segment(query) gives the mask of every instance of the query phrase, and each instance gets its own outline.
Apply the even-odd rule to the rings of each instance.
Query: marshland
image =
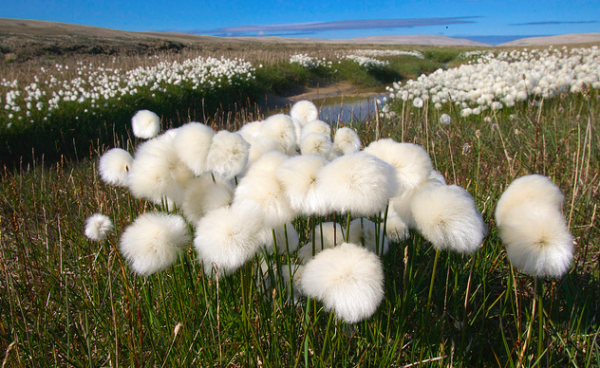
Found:
[[[1,238],[0,345],[3,367],[62,366],[90,367],[123,366],[353,366],[414,367],[419,366],[600,367],[598,307],[600,288],[597,210],[600,174],[597,124],[600,106],[600,52],[596,45],[504,49],[360,46],[207,44],[197,49],[142,55],[49,56],[23,60],[6,58],[2,65],[0,128],[2,169],[0,227]],[[347,119],[319,115],[319,105],[295,105],[294,95],[331,89],[343,82],[353,86],[345,94],[378,93],[375,112]],[[544,176],[536,200],[520,199],[513,209],[497,205],[515,179],[535,174]],[[284,113],[268,110],[269,99],[292,107]],[[233,243],[220,242],[219,232],[240,236]],[[329,278],[347,281],[340,287],[319,283]],[[166,185],[149,185],[155,173]],[[189,143],[189,137],[207,140],[205,145]],[[353,274],[349,277],[336,273],[336,265]],[[536,230],[551,235],[535,241]],[[508,227],[518,220],[516,238]],[[346,184],[347,177],[365,187]],[[246,150],[239,160],[225,161]],[[112,162],[108,152],[121,152]],[[151,243],[156,252],[140,249]],[[156,114],[136,115],[142,109]]]

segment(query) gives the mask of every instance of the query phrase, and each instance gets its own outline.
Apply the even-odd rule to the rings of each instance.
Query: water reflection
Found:
[[[379,95],[361,96],[341,96],[315,100],[311,101],[319,108],[319,116],[321,120],[332,123],[343,122],[357,122],[369,120],[375,116],[375,100],[378,99],[380,100],[387,96],[387,94],[377,94]]]

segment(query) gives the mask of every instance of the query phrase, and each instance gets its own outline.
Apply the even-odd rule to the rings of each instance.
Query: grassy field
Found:
[[[402,367],[430,366],[499,367],[600,367],[598,306],[600,283],[597,212],[600,169],[597,126],[600,107],[598,92],[594,90],[570,94],[535,105],[526,101],[490,114],[463,118],[458,109],[450,109],[451,125],[439,125],[440,112],[427,104],[418,110],[409,103],[395,105],[396,118],[347,123],[358,132],[364,147],[375,139],[388,137],[424,146],[447,181],[469,190],[490,231],[479,250],[470,257],[443,252],[434,268],[435,249],[415,231],[401,243],[392,243],[390,252],[382,257],[385,275],[385,298],[372,318],[350,326],[322,309],[323,305],[308,298],[293,304],[280,283],[266,288],[256,283],[261,255],[230,277],[208,278],[190,245],[173,267],[148,277],[136,276],[119,252],[119,238],[126,226],[154,205],[130,196],[126,190],[108,186],[99,179],[97,159],[107,146],[129,148],[130,153],[139,142],[124,135],[98,143],[75,160],[66,158],[35,163],[21,173],[5,167],[0,185],[0,348],[3,367],[73,366],[78,367],[278,366],[287,367],[329,366]],[[535,280],[512,269],[492,218],[500,193],[516,178],[529,173],[547,174],[565,195],[564,213],[575,240],[575,255],[570,272],[560,280]],[[335,76],[287,70],[282,61],[273,61],[263,66],[270,76],[256,78],[270,89],[290,81],[287,73],[297,76],[299,86]],[[110,216],[116,228],[106,241],[92,242],[83,235],[85,218],[99,212]],[[234,130],[263,113],[254,108],[237,114],[218,113],[211,115],[210,125]],[[302,245],[309,240],[310,221],[300,217],[294,221]],[[268,262],[285,263],[296,258],[294,254],[270,258]],[[176,114],[164,119],[177,126],[188,119],[175,120]],[[130,120],[129,110],[119,112],[122,121]],[[112,124],[107,120],[103,129],[110,130]],[[423,63],[441,62],[428,58]]]

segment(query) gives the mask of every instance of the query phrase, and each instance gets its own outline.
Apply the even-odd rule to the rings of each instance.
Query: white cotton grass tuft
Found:
[[[302,100],[297,102],[291,107],[290,112],[290,116],[295,119],[303,126],[307,123],[314,120],[318,120],[318,110],[314,103],[310,101],[306,100]]]
[[[184,198],[181,204],[181,209],[185,217],[190,223],[195,224],[207,213],[218,208],[230,205],[233,199],[233,190],[230,183],[218,177],[213,178],[211,174],[205,174],[201,176],[193,179],[189,183],[184,192]]]
[[[260,132],[263,122],[264,121],[252,121],[254,122],[249,122],[243,125],[241,129],[237,132],[239,134],[249,143],[253,136],[254,137],[260,136]]]
[[[262,242],[268,254],[274,253],[275,248],[275,244],[273,236],[273,231],[275,234],[275,238],[278,254],[294,253],[298,249],[299,241],[299,235],[293,226],[291,222],[285,224],[277,227],[275,229],[265,228],[261,233]]]
[[[310,154],[320,156],[327,159],[330,155],[332,150],[332,143],[329,137],[324,134],[316,132],[305,135],[301,142],[300,147],[301,154],[304,155]]]
[[[309,240],[312,240],[299,249],[297,255],[298,259],[305,263],[322,250],[334,247],[343,243],[345,238],[345,235],[340,224],[331,222],[323,223],[316,226],[313,232],[311,232]],[[313,247],[314,249],[314,255],[313,252]]]
[[[332,158],[338,157],[343,155],[348,154],[359,152],[361,147],[361,143],[360,139],[355,131],[347,127],[342,127],[336,131],[333,144],[332,151]]]
[[[399,187],[396,195],[401,195],[404,191],[416,188],[427,180],[432,170],[432,165],[430,156],[424,148],[418,145],[410,143],[399,143],[389,138],[372,142],[364,151],[371,154],[392,165],[396,170],[396,175]]]
[[[517,269],[527,274],[538,277],[560,277],[569,270],[573,255],[573,238],[569,231],[564,217],[561,212],[561,208],[564,197],[560,189],[545,176],[537,175],[528,175],[517,179],[505,190],[498,201],[495,213],[496,223],[500,231],[499,235],[506,247],[508,258]]]
[[[175,151],[182,162],[186,164],[194,173],[197,177],[208,171],[207,162],[207,158],[211,145],[214,134],[213,129],[203,124],[195,122],[190,122],[179,128],[173,139],[173,144]]]
[[[418,108],[422,108],[424,103],[423,99],[419,97],[415,97],[412,102],[414,107]]]
[[[387,215],[386,229],[386,236],[390,241],[395,242],[399,242],[408,238],[409,236],[409,227],[395,211],[391,207]]]
[[[362,244],[364,247],[372,252],[378,252],[377,255],[387,254],[389,249],[388,238],[383,235],[384,226],[376,223],[365,218],[356,218],[350,222],[349,237],[349,242],[355,244]]]
[[[547,177],[536,174],[520,177],[512,182],[509,186],[503,193],[498,201],[495,212],[496,224],[501,227],[503,221],[514,206],[525,202],[529,203],[536,202],[549,203],[555,210],[560,211],[564,200],[564,196],[558,187]]]
[[[99,171],[101,179],[108,184],[116,186],[126,187],[128,182],[128,174],[134,158],[125,150],[118,148],[114,148],[105,152],[101,157],[99,161]]]
[[[113,224],[109,217],[105,215],[101,214],[95,214],[87,218],[85,228],[85,235],[90,239],[95,241],[99,241],[104,240],[113,229]]]
[[[204,267],[204,273],[213,275],[215,266],[219,275],[231,274],[254,256],[259,249],[261,244],[260,232],[264,227],[260,206],[247,203],[244,207],[234,205],[217,209],[206,214],[198,223],[196,229],[196,236],[194,240],[194,246]]]
[[[265,219],[265,225],[270,228],[276,227],[293,220],[297,214],[291,207],[283,186],[274,173],[279,166],[289,157],[277,151],[272,151],[266,153],[250,167],[244,177],[240,180],[235,192],[233,203],[241,203],[245,201],[251,201],[260,205]]]
[[[394,196],[398,188],[394,167],[374,156],[364,152],[359,152],[353,154],[341,156],[322,168],[318,174],[319,186],[321,193],[332,211],[343,213],[351,213],[356,216],[368,216],[376,214],[385,210],[390,198]]]
[[[451,122],[451,116],[445,113],[441,115],[439,119],[440,124],[445,125],[449,125]]]
[[[186,244],[190,242],[190,237],[187,225],[183,218],[177,215],[155,212],[140,214],[133,223],[125,229],[120,241],[120,250],[123,255],[130,263],[134,271],[138,274],[147,276],[164,269],[174,263]]]
[[[207,166],[213,173],[226,179],[231,179],[245,170],[248,160],[250,145],[244,140],[240,134],[221,130],[213,137],[211,146],[207,158]]]
[[[151,111],[147,110],[140,110],[133,116],[132,121],[132,127],[134,136],[144,139],[149,139],[157,136],[160,131],[160,119],[157,114]]]
[[[290,205],[293,210],[300,214],[308,216],[313,215],[322,215],[326,214],[327,210],[326,204],[317,186],[318,171],[327,164],[326,160],[320,156],[312,155],[301,155],[289,159],[281,163],[275,171],[276,177],[283,186]]]
[[[535,203],[526,202],[521,204],[516,204],[506,215],[499,227],[501,239],[505,245],[508,257],[514,267],[522,272],[535,277],[548,277],[559,278],[569,270],[573,256],[573,238],[568,229],[564,216],[550,203],[539,202]]]
[[[177,130],[172,130],[143,143],[137,150],[128,175],[128,186],[132,194],[137,198],[145,198],[157,204],[161,204],[165,199],[174,201],[179,204],[183,198],[183,191],[188,182],[194,175],[188,167],[181,162],[174,149],[172,142]]]
[[[279,151],[280,151],[289,155],[294,155],[297,149],[296,145],[297,139],[294,125],[292,120],[288,115],[282,114],[277,114],[267,118],[262,124],[259,135],[272,138],[278,141],[279,145]]]
[[[313,133],[320,133],[326,135],[330,140],[331,134],[331,129],[330,125],[320,120],[312,120],[314,121],[307,122],[302,128],[300,140],[301,144],[307,135]]]
[[[337,317],[351,324],[359,322],[372,316],[384,297],[383,284],[383,271],[380,259],[374,253],[354,244],[344,243],[337,247],[325,250],[317,255],[305,265],[301,278],[301,288],[303,293],[323,303],[327,311],[333,311]]]
[[[455,185],[448,186],[434,185],[429,185],[420,190],[413,196],[410,207],[417,229],[427,240],[431,242],[436,250],[448,250],[465,254],[470,254],[476,251],[488,232],[480,212],[476,208],[473,198],[465,189]]]
[[[261,156],[267,152],[272,151],[278,151],[284,153],[281,149],[281,145],[276,139],[269,137],[262,136],[258,135],[259,136],[252,136],[247,139],[247,141],[250,145],[248,161],[247,169],[253,165]]]

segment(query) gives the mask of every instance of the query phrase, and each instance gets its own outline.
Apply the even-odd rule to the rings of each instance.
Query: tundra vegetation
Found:
[[[597,206],[599,199],[598,125],[600,56],[597,47],[496,50],[440,48],[405,49],[293,48],[287,44],[283,51],[269,50],[212,55],[167,54],[156,57],[110,57],[12,62],[2,66],[0,125],[2,171],[0,226],[1,243],[0,338],[3,366],[350,366],[600,366],[598,303],[600,298]],[[257,103],[265,93],[278,94],[344,80],[362,88],[387,87],[390,96],[379,102],[379,113],[365,120],[318,121],[318,108],[304,102],[285,114],[266,116]],[[159,252],[149,252],[145,245],[152,244]]]

